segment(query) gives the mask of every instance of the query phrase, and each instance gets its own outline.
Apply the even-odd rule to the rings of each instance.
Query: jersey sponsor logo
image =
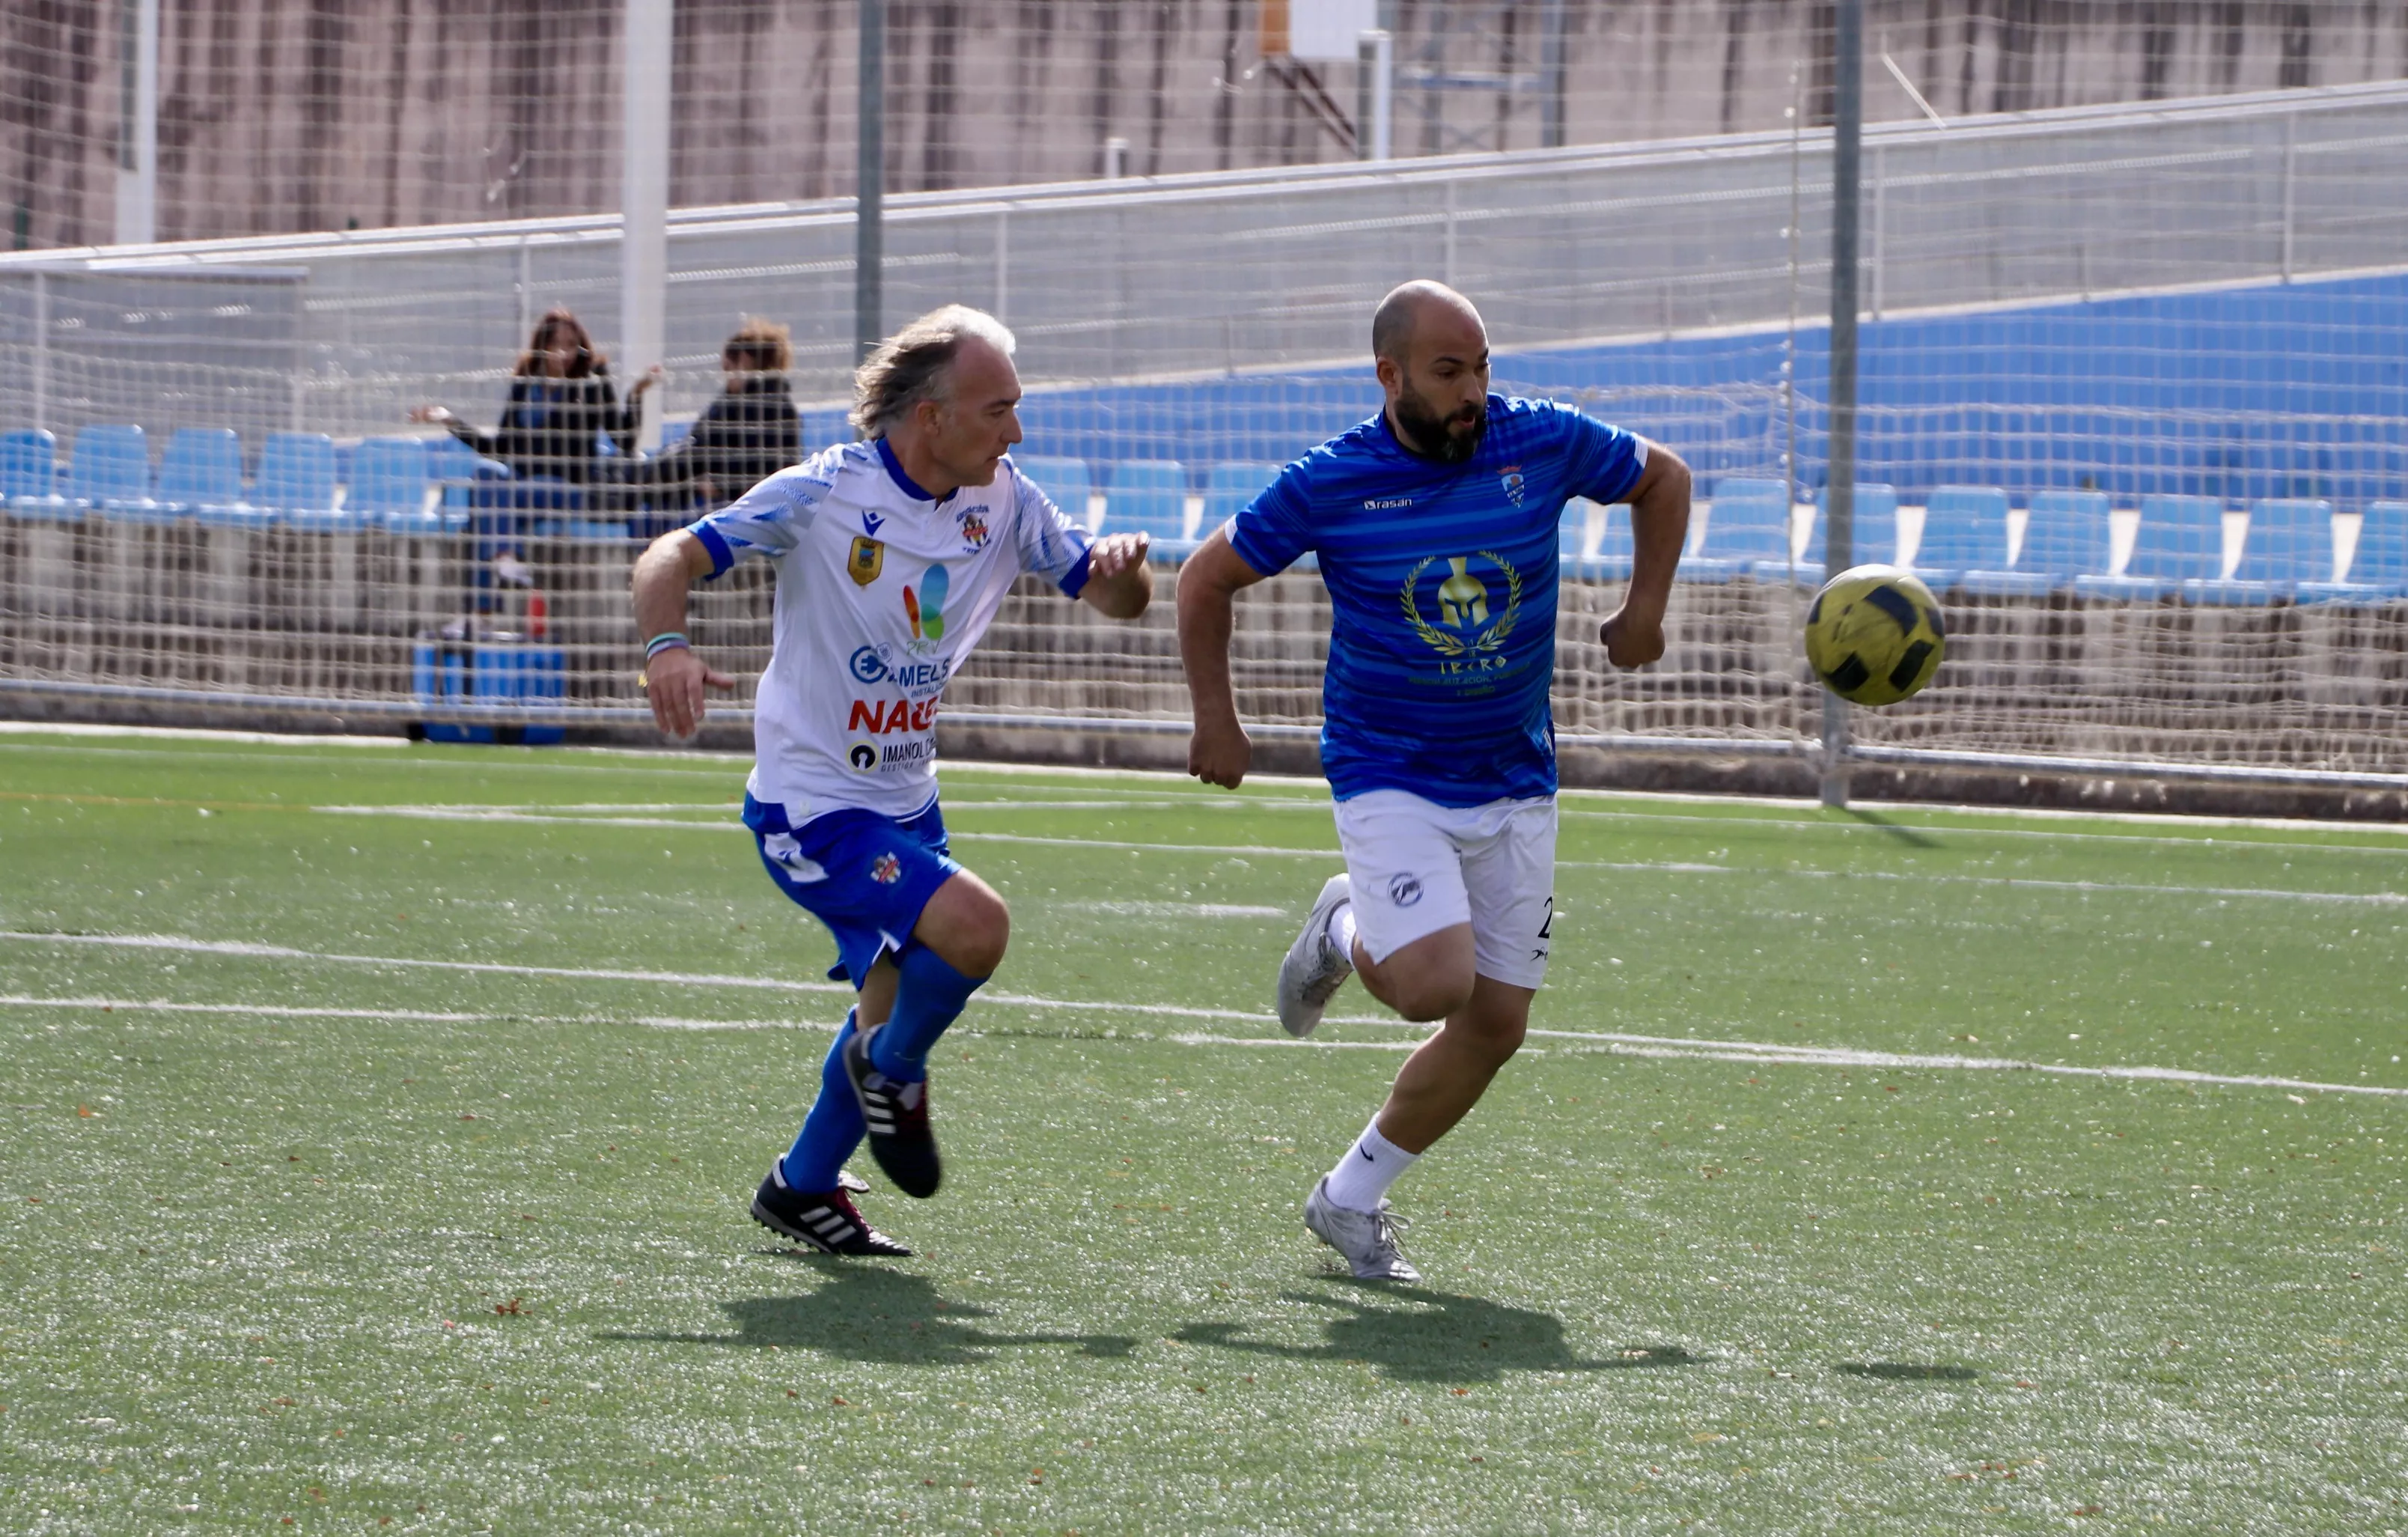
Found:
[[[949,589],[949,573],[942,565],[931,565],[923,574],[917,590],[907,584],[902,591],[902,600],[912,636],[908,648],[923,655],[941,642],[945,627],[943,607]]]
[[[1503,467],[1499,474],[1500,488],[1511,503],[1517,509],[1522,507],[1526,489],[1526,481],[1518,464]]]
[[[849,670],[857,681],[866,684],[876,683],[889,675],[888,663],[876,647],[865,645],[855,650],[849,660]]]
[[[871,879],[881,884],[891,885],[896,883],[902,874],[901,863],[897,855],[891,851],[882,854],[874,861],[870,872]]]
[[[876,582],[882,571],[882,561],[885,546],[882,541],[866,536],[858,536],[853,539],[846,565],[848,574],[856,585],[866,587]],[[866,523],[869,515],[864,514]]]
[[[1361,504],[1366,510],[1386,510],[1411,508],[1414,503],[1414,498],[1410,496],[1369,497]]]
[[[1484,551],[1469,555],[1424,557],[1410,569],[1400,590],[1400,608],[1413,631],[1444,660],[1442,673],[1471,675],[1498,670],[1505,665],[1499,652],[1518,623],[1524,585],[1514,567],[1495,552]],[[1424,617],[1419,592],[1426,574],[1442,558],[1448,563],[1449,573],[1437,582],[1433,597],[1438,617],[1436,625]],[[1493,570],[1503,585],[1501,605],[1488,577],[1471,568],[1475,561]]]
[[[934,760],[937,754],[936,743],[931,737],[920,736],[883,744],[881,750],[880,771],[892,771],[916,768]]]
[[[1425,888],[1416,878],[1408,874],[1400,874],[1392,878],[1388,885],[1388,893],[1391,900],[1397,907],[1407,908],[1415,905],[1422,898]]]
[[[983,516],[984,507],[965,510],[956,515],[960,520],[960,535],[967,548],[972,552],[983,549],[992,535]]]
[[[853,700],[846,731],[861,731],[867,735],[884,735],[910,732],[924,732],[932,728],[939,706],[938,698],[930,697],[915,704],[907,699],[870,701],[856,699]]]
[[[865,773],[875,770],[879,763],[879,754],[876,745],[867,741],[855,741],[848,747],[846,755],[848,764],[854,771]]]

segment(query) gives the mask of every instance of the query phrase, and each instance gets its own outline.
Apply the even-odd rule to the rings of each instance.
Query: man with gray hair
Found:
[[[799,1244],[835,1255],[907,1255],[911,1251],[869,1226],[850,1199],[843,1163],[866,1135],[879,1167],[909,1196],[934,1195],[941,1174],[927,1104],[927,1052],[1003,957],[1010,916],[995,889],[950,858],[935,781],[935,722],[943,687],[1024,571],[1040,574],[1112,618],[1137,618],[1152,596],[1143,533],[1094,541],[1014,467],[1008,451],[1021,440],[1012,334],[984,312],[951,305],[914,321],[882,344],[856,372],[853,424],[863,437],[769,477],[725,509],[656,540],[636,564],[633,597],[646,653],[645,688],[658,725],[683,738],[700,726],[707,691],[735,682],[701,661],[682,631],[689,585],[752,558],[770,560],[776,574],[773,652],[755,696],[756,756],[742,812],[772,882],[827,927],[858,1000],[824,1063],[820,1091],[796,1141],[756,1189],[753,1219]]]

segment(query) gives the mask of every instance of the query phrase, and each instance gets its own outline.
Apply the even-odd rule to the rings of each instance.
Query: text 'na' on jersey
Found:
[[[856,808],[900,819],[923,811],[935,797],[935,724],[941,692],[1023,572],[1040,574],[1075,597],[1088,577],[1088,537],[1006,457],[987,486],[966,486],[938,499],[910,481],[883,439],[831,447],[763,481],[732,504],[689,526],[711,558],[714,577],[746,559],[768,558],[776,567],[772,654],[755,698],[756,761],[747,789],[757,801],[781,805],[791,827],[839,808]]]
[[[1399,789],[1452,808],[1554,793],[1556,783],[1550,692],[1554,670],[1561,509],[1575,495],[1607,505],[1626,497],[1646,465],[1643,440],[1558,404],[1490,395],[1484,436],[1471,459],[1453,465],[1412,452],[1398,440],[1383,412],[1295,461],[1229,524],[1234,551],[1253,569],[1272,574],[1313,553],[1335,611],[1324,695],[1323,768],[1339,799],[1381,788]]]

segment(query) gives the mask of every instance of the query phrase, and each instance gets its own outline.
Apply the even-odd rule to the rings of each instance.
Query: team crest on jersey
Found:
[[[1518,465],[1503,467],[1499,476],[1500,488],[1511,503],[1517,509],[1523,505],[1526,488],[1526,481]]]
[[[876,582],[882,570],[882,562],[885,546],[882,541],[865,536],[857,536],[853,539],[847,561],[848,573],[856,585],[865,587]]]
[[[902,870],[898,856],[893,851],[882,855],[874,861],[870,873],[873,881],[885,885],[891,885],[899,880]]]
[[[960,535],[968,550],[974,552],[983,549],[990,537],[990,530],[982,515],[984,508],[968,510],[959,514],[961,521]]]
[[[1484,551],[1467,555],[1424,557],[1410,569],[1400,591],[1400,607],[1410,625],[1427,645],[1450,661],[1445,671],[1483,671],[1502,662],[1494,656],[1517,625],[1523,583],[1514,566],[1494,552]],[[1438,623],[1431,623],[1421,609],[1420,591],[1426,573],[1443,558],[1450,572],[1437,582],[1433,595]],[[1475,562],[1495,571],[1503,587],[1501,604],[1488,578],[1471,568]]]

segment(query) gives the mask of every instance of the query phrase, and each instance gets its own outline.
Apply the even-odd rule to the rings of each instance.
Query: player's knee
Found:
[[[1470,1000],[1473,985],[1470,976],[1459,979],[1440,973],[1403,979],[1395,985],[1394,995],[1383,1000],[1411,1022],[1426,1023],[1443,1020],[1462,1010]]]
[[[1009,910],[999,894],[965,874],[949,882],[929,903],[914,934],[957,971],[975,978],[990,975],[1000,966],[1009,943],[1010,923]]]

